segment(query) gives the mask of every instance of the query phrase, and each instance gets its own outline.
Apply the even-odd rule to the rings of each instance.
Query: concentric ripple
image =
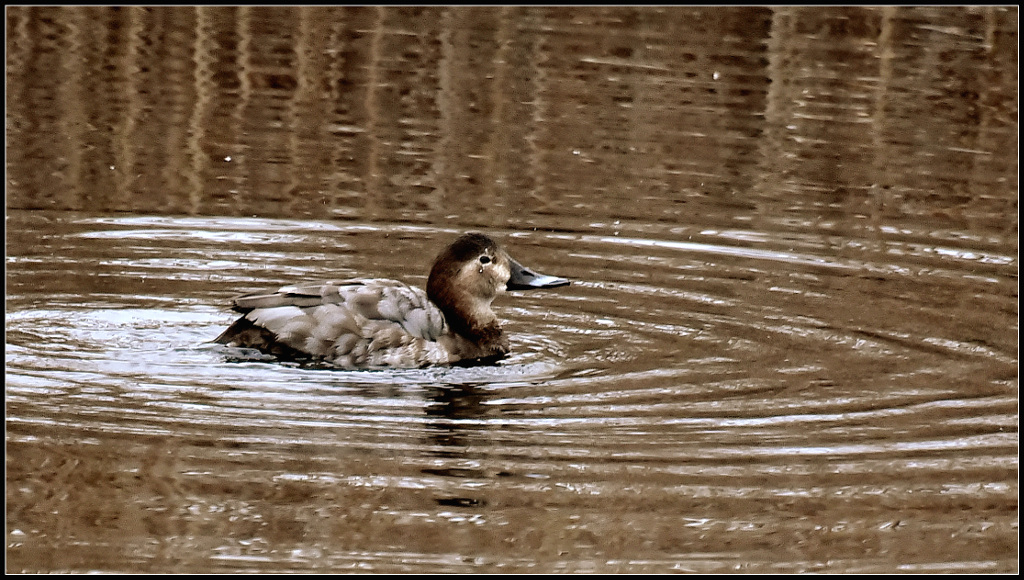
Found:
[[[378,571],[430,569],[470,533],[481,555],[471,570],[528,570],[544,545],[600,546],[604,571],[644,542],[655,557],[622,569],[725,571],[736,557],[756,569],[807,570],[819,549],[851,554],[845,569],[884,570],[893,554],[926,570],[935,562],[930,545],[939,535],[966,549],[986,538],[1016,535],[1017,406],[1015,336],[999,323],[1017,308],[1013,259],[982,243],[943,238],[944,250],[921,245],[915,232],[895,232],[881,251],[861,239],[827,245],[738,231],[598,233],[497,232],[521,261],[575,281],[568,289],[502,296],[495,306],[512,336],[513,354],[499,366],[356,372],[279,363],[208,344],[234,317],[225,304],[236,293],[317,277],[375,274],[422,284],[426,267],[421,247],[439,247],[456,232],[408,225],[374,226],[252,220],[79,217],[68,221],[18,224],[34,251],[17,250],[8,260],[7,370],[8,494],[14,537],[38,533],[18,522],[51,517],[92,517],[97,541],[114,542],[132,519],[186,527],[181,548],[209,555],[228,571],[258,560],[277,570],[310,571],[324,561],[340,566],[358,560]],[[766,553],[762,547],[778,537],[801,538],[800,551]],[[219,530],[251,525],[254,541],[224,540]],[[57,509],[44,493],[57,479],[68,492]],[[963,569],[986,569],[990,555],[980,552]],[[866,544],[879,546],[878,558],[851,555]],[[977,519],[957,521],[966,504]],[[708,534],[728,553],[709,549]],[[389,550],[401,533],[401,554]]]

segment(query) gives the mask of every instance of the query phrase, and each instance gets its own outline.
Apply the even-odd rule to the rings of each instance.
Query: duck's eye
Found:
[[[491,262],[491,258],[489,256],[483,255],[481,256],[480,256],[479,260],[481,264],[487,264]]]

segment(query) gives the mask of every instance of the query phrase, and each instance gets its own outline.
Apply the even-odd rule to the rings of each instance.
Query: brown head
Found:
[[[448,323],[454,332],[476,343],[493,343],[496,350],[508,350],[507,341],[504,337],[497,319],[491,308],[494,298],[509,289],[550,288],[569,284],[568,280],[539,274],[524,267],[514,260],[492,239],[480,233],[468,233],[459,237],[438,256],[431,270],[427,285],[427,295],[443,312]]]
[[[427,296],[441,309],[453,331],[472,340],[478,340],[501,330],[490,306],[495,297],[505,290],[511,271],[509,258],[496,242],[483,234],[469,233],[458,238],[437,257],[431,270],[427,284]]]

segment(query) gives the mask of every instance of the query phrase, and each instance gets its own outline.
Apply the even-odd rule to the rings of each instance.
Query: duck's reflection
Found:
[[[435,452],[438,457],[466,459],[466,453],[474,434],[481,432],[484,426],[482,420],[486,414],[484,393],[474,384],[450,386],[433,386],[428,389],[430,402],[425,409],[427,416],[434,419],[427,423]]]
[[[429,403],[426,407],[427,416],[435,419],[427,422],[432,453],[437,459],[433,465],[425,467],[420,471],[425,474],[462,479],[486,479],[491,476],[473,450],[473,443],[487,427],[484,418],[489,410],[485,407],[486,394],[474,384],[452,386],[442,385],[429,387]],[[438,505],[450,507],[483,507],[487,502],[483,497],[458,494],[441,496],[436,499]],[[467,490],[457,489],[461,493]]]

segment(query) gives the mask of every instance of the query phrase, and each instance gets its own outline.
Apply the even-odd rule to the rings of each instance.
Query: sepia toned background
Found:
[[[1018,11],[1016,7],[304,7],[10,7],[6,9],[6,328],[7,572],[846,572],[1016,572],[1017,560]],[[289,366],[223,352],[206,343],[232,321],[230,296],[306,279],[381,275],[421,285],[436,250],[466,229],[493,233],[519,261],[575,282],[555,292],[501,297],[496,307],[512,334],[514,355],[495,368],[353,373]]]

